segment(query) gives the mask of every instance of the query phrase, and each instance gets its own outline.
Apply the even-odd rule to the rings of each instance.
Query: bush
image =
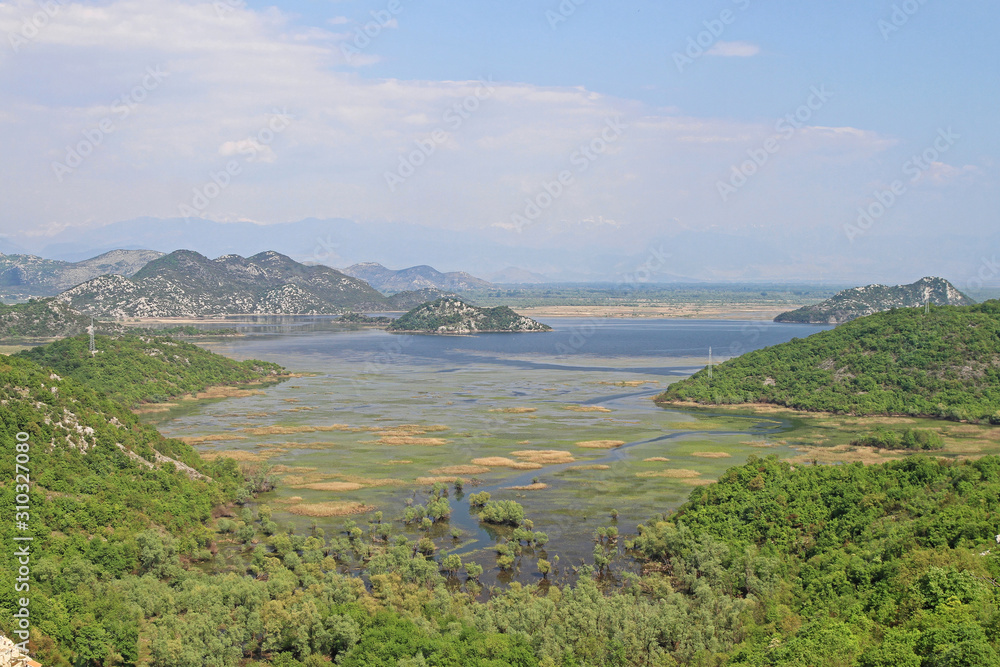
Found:
[[[501,501],[491,501],[486,503],[483,510],[479,515],[479,519],[487,523],[502,525],[520,526],[524,521],[525,515],[523,506],[514,501],[506,500]]]

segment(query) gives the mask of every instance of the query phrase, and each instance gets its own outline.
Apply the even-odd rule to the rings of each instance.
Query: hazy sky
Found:
[[[288,2],[151,0],[84,2],[0,2],[0,235],[44,234],[142,217],[203,217],[218,221],[288,222],[308,217],[400,222],[482,233],[501,244],[538,246],[570,244],[638,254],[654,240],[706,232],[780,245],[790,259],[770,277],[807,277],[811,261],[823,275],[840,278],[874,272],[883,260],[897,267],[921,263],[912,279],[938,268],[973,276],[996,250],[999,26],[995,2],[926,0],[711,1],[485,0],[461,3],[430,0],[301,0]]]

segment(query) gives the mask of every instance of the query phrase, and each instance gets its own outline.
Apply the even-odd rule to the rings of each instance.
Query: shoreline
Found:
[[[568,319],[593,318],[616,320],[655,319],[716,320],[749,320],[770,322],[785,310],[737,309],[692,309],[668,307],[628,311],[614,307],[556,306],[516,308],[518,314],[533,318],[538,317]],[[229,323],[235,325],[251,322],[251,318],[329,318],[330,323],[337,323],[339,315],[287,314],[262,314],[216,315],[197,318],[189,317],[163,317],[122,320],[116,322],[127,327],[140,327],[146,324],[192,325]],[[365,323],[343,322],[344,325],[364,326]],[[386,311],[395,314],[402,314],[406,311]],[[492,333],[496,331],[482,331],[476,333]]]

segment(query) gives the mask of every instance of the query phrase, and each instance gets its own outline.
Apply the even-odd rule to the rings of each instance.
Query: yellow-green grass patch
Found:
[[[347,516],[365,513],[376,509],[372,506],[368,506],[357,502],[342,501],[342,502],[304,503],[295,504],[288,507],[288,511],[293,514],[304,516],[317,517],[324,517]]]
[[[489,467],[477,465],[454,465],[434,469],[429,471],[433,475],[472,475],[488,473],[491,469]]]
[[[538,469],[543,467],[541,464],[521,461],[521,462],[508,458],[502,457],[484,457],[472,459],[472,464],[490,468],[497,467],[501,467],[510,468],[516,470],[525,470]]]
[[[648,471],[636,473],[636,477],[647,478],[663,478],[682,479],[699,477],[701,473],[693,470],[685,469],[666,469],[668,470]]]
[[[597,449],[612,449],[620,447],[626,444],[625,441],[617,440],[593,440],[591,441],[585,441],[577,442],[576,445],[582,448]]]
[[[559,450],[521,450],[512,452],[511,455],[526,462],[548,465],[567,463],[574,463],[576,460],[570,452]]]

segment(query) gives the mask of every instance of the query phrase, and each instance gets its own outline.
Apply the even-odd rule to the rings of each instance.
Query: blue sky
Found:
[[[996,251],[998,52],[996,7],[984,1],[950,3],[934,0],[768,3],[761,0],[719,0],[712,2],[576,1],[305,0],[271,3],[250,0],[64,2],[47,16],[36,2],[0,2],[0,135],[7,148],[0,157],[0,234],[28,248],[74,231],[142,217],[278,223],[310,218],[401,223],[472,235],[488,244],[612,253],[618,265],[660,243],[677,244],[677,254],[705,254],[682,268],[689,277],[730,280],[801,279],[909,281],[930,273],[975,277]],[[745,238],[748,257],[712,257],[712,237],[725,247]],[[366,44],[355,37],[366,25],[375,34]],[[524,266],[558,275],[557,266]],[[414,246],[412,263],[421,263],[421,247]]]

